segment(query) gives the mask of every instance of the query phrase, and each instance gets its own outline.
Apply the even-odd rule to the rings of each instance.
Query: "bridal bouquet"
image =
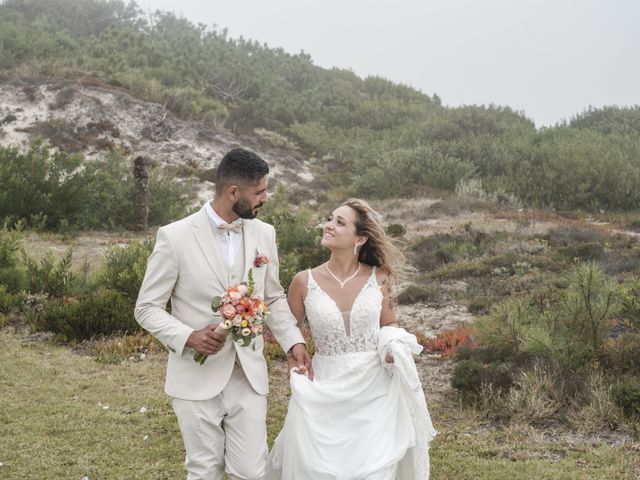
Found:
[[[224,335],[231,335],[233,340],[245,347],[249,345],[252,339],[262,334],[264,322],[268,314],[267,306],[259,295],[254,293],[255,283],[253,277],[252,268],[248,273],[248,284],[243,283],[227,288],[221,296],[216,296],[212,301],[212,310],[221,315],[222,321],[218,326],[215,331]],[[201,353],[196,353],[193,358],[195,362],[203,365],[209,355]]]

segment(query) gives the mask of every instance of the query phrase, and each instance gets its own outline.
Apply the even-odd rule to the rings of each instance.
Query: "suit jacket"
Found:
[[[172,397],[190,400],[206,400],[220,393],[227,383],[237,358],[254,390],[263,395],[268,393],[268,376],[263,354],[264,339],[258,335],[247,348],[238,345],[229,337],[220,352],[210,356],[202,366],[193,361],[194,350],[184,346],[192,331],[220,321],[220,317],[214,317],[211,306],[212,298],[219,295],[228,287],[226,269],[213,237],[214,233],[204,208],[190,216],[158,229],[155,248],[148,260],[146,273],[136,302],[135,317],[139,324],[158,339],[169,351],[165,388],[165,392]],[[245,221],[243,230],[245,271],[243,281],[247,281],[247,275],[257,253],[268,255],[269,262],[253,270],[256,292],[262,295],[270,311],[267,322],[272,332],[285,351],[304,340],[289,309],[285,294],[279,282],[279,267],[274,228],[258,219]],[[165,309],[171,299],[171,313]]]

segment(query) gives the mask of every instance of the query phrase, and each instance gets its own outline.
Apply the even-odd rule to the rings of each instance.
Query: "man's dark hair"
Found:
[[[237,182],[253,185],[259,183],[262,178],[270,172],[267,163],[255,153],[239,148],[229,151],[222,159],[217,169],[216,176],[216,190],[219,190],[229,185]]]

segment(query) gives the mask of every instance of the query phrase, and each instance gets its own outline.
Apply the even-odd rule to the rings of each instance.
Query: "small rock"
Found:
[[[149,436],[147,435],[145,435],[143,439],[143,441],[144,441],[148,440]]]
[[[139,412],[143,414],[147,412],[147,411],[146,407],[141,407],[139,411]]]

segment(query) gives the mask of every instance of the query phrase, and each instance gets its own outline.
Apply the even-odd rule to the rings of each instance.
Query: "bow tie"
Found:
[[[237,233],[241,233],[243,229],[244,224],[242,223],[231,223],[233,224],[226,223],[222,223],[217,226],[217,228],[220,233],[224,233],[228,231],[232,231]]]

